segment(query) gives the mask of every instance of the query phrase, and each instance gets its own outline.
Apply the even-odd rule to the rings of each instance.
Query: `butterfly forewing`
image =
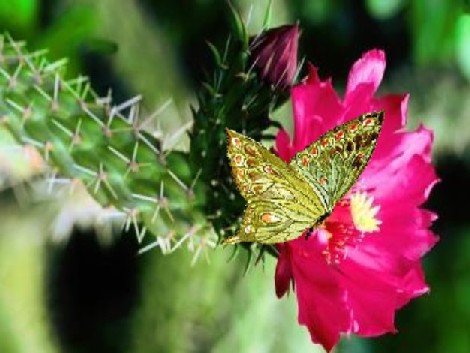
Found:
[[[344,124],[340,125],[329,131],[312,144],[299,153],[291,160],[290,165],[305,177],[307,181],[319,196],[328,212],[332,210],[337,202],[351,189],[367,165],[372,154],[375,149],[384,118],[383,112],[377,112],[363,115]]]
[[[233,177],[240,192],[247,201],[247,207],[244,214],[243,221],[237,236],[227,239],[225,243],[234,243],[242,241],[255,241],[263,243],[275,243],[294,239],[301,235],[305,229],[313,225],[325,212],[325,206],[315,191],[301,174],[254,140],[230,130],[227,130],[228,142],[228,156],[232,170]]]

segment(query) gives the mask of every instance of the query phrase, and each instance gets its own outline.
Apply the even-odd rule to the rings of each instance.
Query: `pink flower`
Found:
[[[275,279],[277,296],[281,297],[288,291],[291,281],[294,286],[299,308],[299,322],[307,327],[314,342],[322,344],[325,349],[331,350],[344,332],[368,337],[396,331],[394,324],[394,313],[411,299],[429,291],[424,279],[420,259],[438,240],[428,227],[436,217],[433,213],[420,208],[437,180],[431,161],[432,132],[422,126],[411,132],[405,130],[408,95],[387,95],[378,98],[374,97],[385,70],[385,57],[383,51],[373,50],[363,55],[353,66],[349,74],[345,97],[340,99],[332,88],[331,80],[321,81],[312,65],[307,80],[292,89],[292,97],[295,125],[294,137],[291,141],[285,131],[280,131],[276,140],[277,153],[287,161],[306,146],[334,127],[367,112],[385,110],[384,125],[374,153],[366,169],[350,192],[338,204],[324,226],[316,230],[307,241],[304,236],[278,246],[279,254]]]

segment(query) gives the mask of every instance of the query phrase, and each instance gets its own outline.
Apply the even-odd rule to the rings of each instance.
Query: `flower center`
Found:
[[[355,192],[347,199],[341,200],[335,208],[332,214],[319,229],[319,235],[327,245],[323,253],[328,263],[333,263],[337,264],[347,256],[347,248],[353,248],[362,241],[366,233],[378,231],[381,221],[376,217],[380,206],[374,206],[372,197],[363,192]]]
[[[350,196],[350,206],[352,219],[356,229],[362,232],[371,232],[378,231],[381,221],[377,218],[377,214],[379,210],[380,206],[373,206],[373,197],[369,196],[365,193],[361,192],[357,192]]]

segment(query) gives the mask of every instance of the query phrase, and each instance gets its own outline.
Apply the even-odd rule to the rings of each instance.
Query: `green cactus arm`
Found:
[[[140,241],[149,232],[157,238],[152,244],[157,245],[165,252],[172,250],[198,228],[201,236],[207,233],[204,217],[197,213],[196,203],[204,199],[202,189],[194,183],[187,161],[187,154],[179,152],[162,150],[163,141],[144,128],[145,118],[139,115],[139,96],[113,107],[110,97],[101,98],[91,89],[90,82],[84,77],[68,80],[64,79],[67,61],[48,62],[43,51],[30,53],[24,47],[23,43],[14,41],[8,36],[0,36],[0,123],[6,127],[20,144],[34,146],[42,155],[48,167],[45,177],[53,179],[56,175],[73,180],[77,180],[84,184],[93,198],[103,206],[115,208],[123,223],[135,226]]]

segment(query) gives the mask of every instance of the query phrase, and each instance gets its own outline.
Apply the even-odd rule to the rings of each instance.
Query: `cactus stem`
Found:
[[[40,169],[43,179],[44,192],[72,193],[78,182],[104,207],[112,207],[117,210],[113,216],[119,218],[130,227],[134,225],[139,243],[150,232],[154,234],[163,252],[170,252],[173,244],[185,235],[186,221],[175,223],[177,218],[205,221],[194,203],[196,196],[193,190],[201,175],[200,170],[188,180],[188,168],[178,168],[184,164],[188,154],[170,151],[191,126],[191,122],[164,137],[161,131],[155,133],[143,128],[147,125],[160,125],[158,117],[174,101],[170,99],[149,115],[140,116],[140,104],[142,96],[136,96],[119,104],[112,103],[112,90],[108,91],[107,96],[101,97],[94,92],[87,77],[81,76],[71,80],[64,80],[67,59],[49,63],[42,52],[24,52],[24,44],[15,42],[8,36],[0,37],[0,84],[3,88],[0,104],[3,108],[0,118],[0,122],[24,148],[33,148],[42,155]],[[168,170],[167,159],[171,161],[172,170]],[[165,234],[168,230],[176,227],[173,233]]]

